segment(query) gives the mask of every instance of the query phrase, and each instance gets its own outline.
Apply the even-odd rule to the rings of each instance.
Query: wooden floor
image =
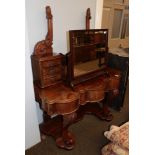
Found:
[[[119,112],[112,109],[109,109],[112,111],[114,118],[111,122],[107,122],[99,120],[99,119],[94,116],[90,115],[86,115],[83,120],[71,126],[70,129],[75,135],[76,137],[76,145],[74,149],[70,151],[65,150],[57,148],[54,141],[51,137],[46,137],[46,139],[42,141],[42,142],[27,150],[26,151],[25,155],[100,155],[100,151],[103,146],[108,143],[108,140],[104,137],[103,132],[109,129],[109,126],[113,124],[116,125],[120,125],[125,122],[129,121],[129,87],[127,86],[125,99],[124,101],[124,105],[121,111]]]

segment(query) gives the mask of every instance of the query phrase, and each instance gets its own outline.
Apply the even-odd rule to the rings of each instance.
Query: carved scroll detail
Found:
[[[86,29],[90,29],[90,23],[91,15],[90,8],[88,8],[86,12]]]
[[[52,49],[53,39],[53,17],[51,13],[51,9],[50,6],[46,6],[46,14],[47,22],[48,30],[47,34],[45,38],[46,39],[38,42],[37,43],[34,48],[34,55],[42,55],[50,53],[51,55],[53,52],[53,47]]]

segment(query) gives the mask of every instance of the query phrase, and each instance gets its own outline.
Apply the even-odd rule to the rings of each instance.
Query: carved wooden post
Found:
[[[34,50],[34,55],[40,55],[49,54],[53,54],[53,50],[52,46],[53,42],[53,24],[52,19],[53,17],[51,13],[51,9],[50,6],[47,6],[46,9],[46,14],[47,22],[48,30],[47,34],[45,38],[45,40],[40,41],[35,45]]]
[[[51,47],[53,43],[53,20],[52,22],[53,17],[51,13],[51,10],[49,6],[47,6],[46,9],[46,16],[47,20],[48,32],[46,36],[46,40],[49,40]]]
[[[86,28],[87,30],[90,29],[90,21],[91,17],[90,8],[88,8],[86,12]]]

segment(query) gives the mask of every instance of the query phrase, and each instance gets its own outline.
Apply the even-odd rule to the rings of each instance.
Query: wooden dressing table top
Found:
[[[98,102],[104,99],[105,93],[111,90],[117,90],[119,85],[120,76],[120,72],[118,70],[114,70],[110,68],[107,68],[108,75],[104,76],[100,76],[90,80],[84,82],[77,85],[73,88],[70,87],[66,85],[62,82],[55,85],[44,88],[40,88],[36,86],[35,87],[36,96],[36,100],[40,102],[42,109],[47,112],[47,114],[51,115],[54,114],[59,114],[63,115],[71,113],[75,111],[79,108],[80,105],[84,105],[88,102]]]

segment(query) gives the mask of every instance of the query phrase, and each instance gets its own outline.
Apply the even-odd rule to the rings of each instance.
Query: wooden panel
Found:
[[[110,27],[110,13],[111,9],[109,8],[104,7],[103,9],[102,22],[102,28],[107,29],[111,28]]]
[[[117,4],[118,3],[122,3],[123,5],[124,1],[125,0],[115,0]]]
[[[62,69],[61,66],[57,66],[53,67],[53,66],[48,68],[46,68],[48,69],[44,68],[42,70],[43,75],[51,75],[54,74],[52,75],[57,74],[61,74]]]
[[[50,75],[46,76],[48,75],[42,77],[41,83],[41,87],[44,87],[52,85],[56,83],[58,83],[58,80],[59,82],[62,78],[62,77],[61,73],[57,74],[54,74]]]
[[[41,98],[42,106],[42,107],[49,115],[54,114],[59,114],[63,115],[65,114],[74,112],[81,105],[83,105],[89,102],[98,102],[104,99],[105,95],[105,92],[116,90],[120,89],[119,88],[120,77],[120,73],[118,70],[112,69],[107,68],[108,76],[104,77],[103,75],[90,80],[84,82],[77,85],[72,89],[69,87],[63,84],[59,84],[42,89],[38,88],[38,97]],[[46,81],[43,82],[47,82],[43,85],[50,83],[52,79],[53,78],[51,78]],[[59,77],[60,76],[56,77],[59,78]]]
[[[59,59],[55,59],[57,60],[45,61],[43,61],[42,64],[42,66],[46,68],[49,67],[59,65],[61,65],[61,63]]]
[[[129,47],[128,40],[128,35],[124,35],[125,32],[123,32],[122,34],[123,29],[125,31],[124,26],[127,30],[126,30],[128,34],[128,27],[129,26],[125,26],[125,24],[124,22],[123,24],[124,19],[124,15],[129,13],[129,5],[128,0],[104,0],[102,20],[103,21],[102,26],[102,28],[108,28],[109,30],[109,48],[113,48],[121,46],[125,48]],[[122,14],[121,12],[122,10]],[[127,24],[128,25],[128,21]]]
[[[123,10],[119,9],[114,9],[113,25],[112,28],[112,36],[110,37],[115,38],[119,38],[120,37],[121,25],[122,18],[123,12]]]
[[[33,55],[32,58],[33,74],[34,78],[34,82],[38,84],[39,87],[44,88],[48,86],[53,85],[57,83],[62,80],[63,71],[63,67],[61,63],[62,63],[62,56],[60,55],[53,56],[49,55],[40,57],[37,57]]]

